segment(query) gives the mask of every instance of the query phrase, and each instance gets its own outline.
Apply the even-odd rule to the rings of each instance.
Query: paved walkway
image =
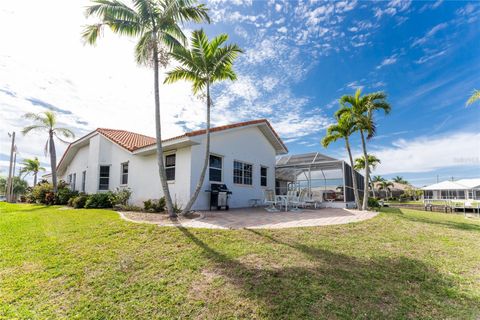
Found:
[[[179,226],[195,228],[228,229],[255,228],[262,229],[270,228],[274,229],[298,227],[317,226],[344,224],[366,220],[374,217],[379,213],[342,209],[325,208],[319,209],[304,209],[300,212],[269,212],[262,208],[245,208],[241,209],[232,209],[228,211],[208,211],[200,212],[202,217],[195,219],[180,219],[175,222],[170,221],[152,222],[136,220],[131,214],[128,219],[121,212],[120,215],[123,219],[134,222],[151,223],[163,226]]]

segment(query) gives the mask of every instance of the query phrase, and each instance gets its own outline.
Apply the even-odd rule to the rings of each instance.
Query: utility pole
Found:
[[[13,162],[13,158],[15,142],[15,133],[14,131],[11,135],[9,132],[8,136],[12,138],[11,147],[10,158],[9,169],[9,173],[7,181],[7,186],[5,192],[7,202],[11,202],[10,192],[12,184],[12,176]]]
[[[17,152],[17,148],[15,144],[14,149],[14,154],[13,165],[12,178],[9,191],[11,202],[16,202],[16,198],[14,196],[14,184],[15,178],[16,164]]]

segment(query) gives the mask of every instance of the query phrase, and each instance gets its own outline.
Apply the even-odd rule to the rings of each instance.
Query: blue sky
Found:
[[[480,2],[414,2],[408,1],[362,2],[283,1],[211,0],[207,3],[214,22],[210,25],[187,25],[187,32],[202,26],[210,36],[225,32],[246,51],[236,63],[238,81],[215,86],[213,122],[217,125],[258,118],[268,118],[287,144],[291,153],[321,152],[340,158],[346,157],[342,142],[336,143],[325,150],[319,143],[338,106],[338,98],[345,94],[353,94],[356,88],[363,88],[364,92],[385,91],[393,108],[391,115],[377,114],[378,134],[369,143],[369,149],[383,161],[375,172],[386,177],[402,175],[417,186],[453,177],[480,177],[480,102],[467,108],[464,103],[474,88],[480,89]],[[116,38],[107,32],[96,48],[83,46],[79,36],[82,26],[88,22],[82,12],[88,1],[52,2],[64,15],[37,15],[38,10],[44,10],[40,4],[1,3],[0,8],[0,27],[11,31],[1,36],[6,44],[0,50],[0,94],[0,106],[2,113],[0,171],[4,171],[8,150],[7,131],[18,130],[26,123],[18,117],[22,112],[54,109],[61,114],[60,121],[81,135],[97,127],[119,128],[154,135],[151,70],[135,66],[133,55],[133,40]],[[181,83],[162,87],[162,112],[165,136],[172,136],[183,131],[203,127],[205,114],[202,101],[191,95],[189,83]],[[42,154],[43,136],[28,138],[20,137],[18,145],[22,157],[38,155],[47,167],[49,161]],[[355,155],[360,153],[358,137],[353,137]],[[20,14],[32,25],[18,24]],[[56,29],[55,37],[45,35]]]

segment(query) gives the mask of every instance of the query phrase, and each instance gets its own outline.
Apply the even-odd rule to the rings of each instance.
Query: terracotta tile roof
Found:
[[[102,128],[98,128],[96,131],[100,133],[109,139],[118,144],[124,148],[130,151],[134,151],[140,148],[154,144],[155,144],[156,140],[155,138],[136,133],[131,132],[123,130],[119,130]]]
[[[211,128],[209,132],[214,132],[226,130],[241,127],[258,124],[263,123],[267,124],[281,144],[287,151],[288,149],[279,136],[273,128],[267,119],[257,119],[259,120],[254,120],[242,122],[221,126]],[[162,141],[169,141],[177,139],[184,137],[191,137],[201,135],[206,133],[206,129],[197,130],[188,132],[181,135],[170,138]]]
[[[73,142],[68,146],[56,168],[58,168],[63,161],[72,144],[73,144],[96,132],[100,133],[115,143],[132,152],[138,149],[154,145],[156,142],[156,138],[128,131],[124,130],[120,130],[103,128],[97,128],[96,130]],[[216,132],[241,127],[263,123],[267,124],[283,147],[288,151],[288,149],[270,124],[268,120],[263,119],[249,121],[232,124],[216,127],[210,129],[211,132]],[[197,130],[185,133],[181,135],[162,140],[162,142],[170,141],[182,138],[191,137],[205,134],[205,129]]]

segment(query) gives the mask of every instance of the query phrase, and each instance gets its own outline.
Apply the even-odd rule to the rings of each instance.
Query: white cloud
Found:
[[[424,136],[409,140],[400,139],[396,141],[389,147],[372,149],[371,152],[375,154],[382,162],[375,171],[378,174],[385,174],[414,172],[427,172],[442,168],[462,167],[468,164],[475,166],[480,170],[480,133],[474,132],[462,132],[458,133],[453,133],[436,136]]]
[[[280,12],[282,8],[282,5],[277,3],[276,5],[275,3],[275,10],[278,12]]]
[[[431,54],[426,55],[415,61],[415,63],[420,64],[426,63],[427,62],[438,57],[442,56],[446,54],[447,50],[444,50]]]
[[[381,63],[381,64],[376,67],[376,69],[380,69],[384,67],[389,65],[394,64],[396,63],[398,59],[398,55],[397,54],[393,54],[393,55],[384,59]]]
[[[412,47],[414,47],[425,43],[435,35],[435,34],[444,29],[447,28],[448,24],[444,22],[437,25],[432,28],[422,37],[417,39],[412,43]]]
[[[287,33],[288,31],[288,29],[284,26],[276,30],[279,32],[282,33]]]
[[[349,83],[345,86],[351,89],[357,90],[358,89],[363,89],[364,87],[364,85],[362,85],[358,82],[360,81],[354,81]]]
[[[383,16],[386,15],[393,16],[397,14],[398,13],[405,11],[409,8],[411,4],[411,0],[393,0],[389,1],[385,8],[386,9],[379,8],[381,7],[374,8],[374,16],[379,19]]]

